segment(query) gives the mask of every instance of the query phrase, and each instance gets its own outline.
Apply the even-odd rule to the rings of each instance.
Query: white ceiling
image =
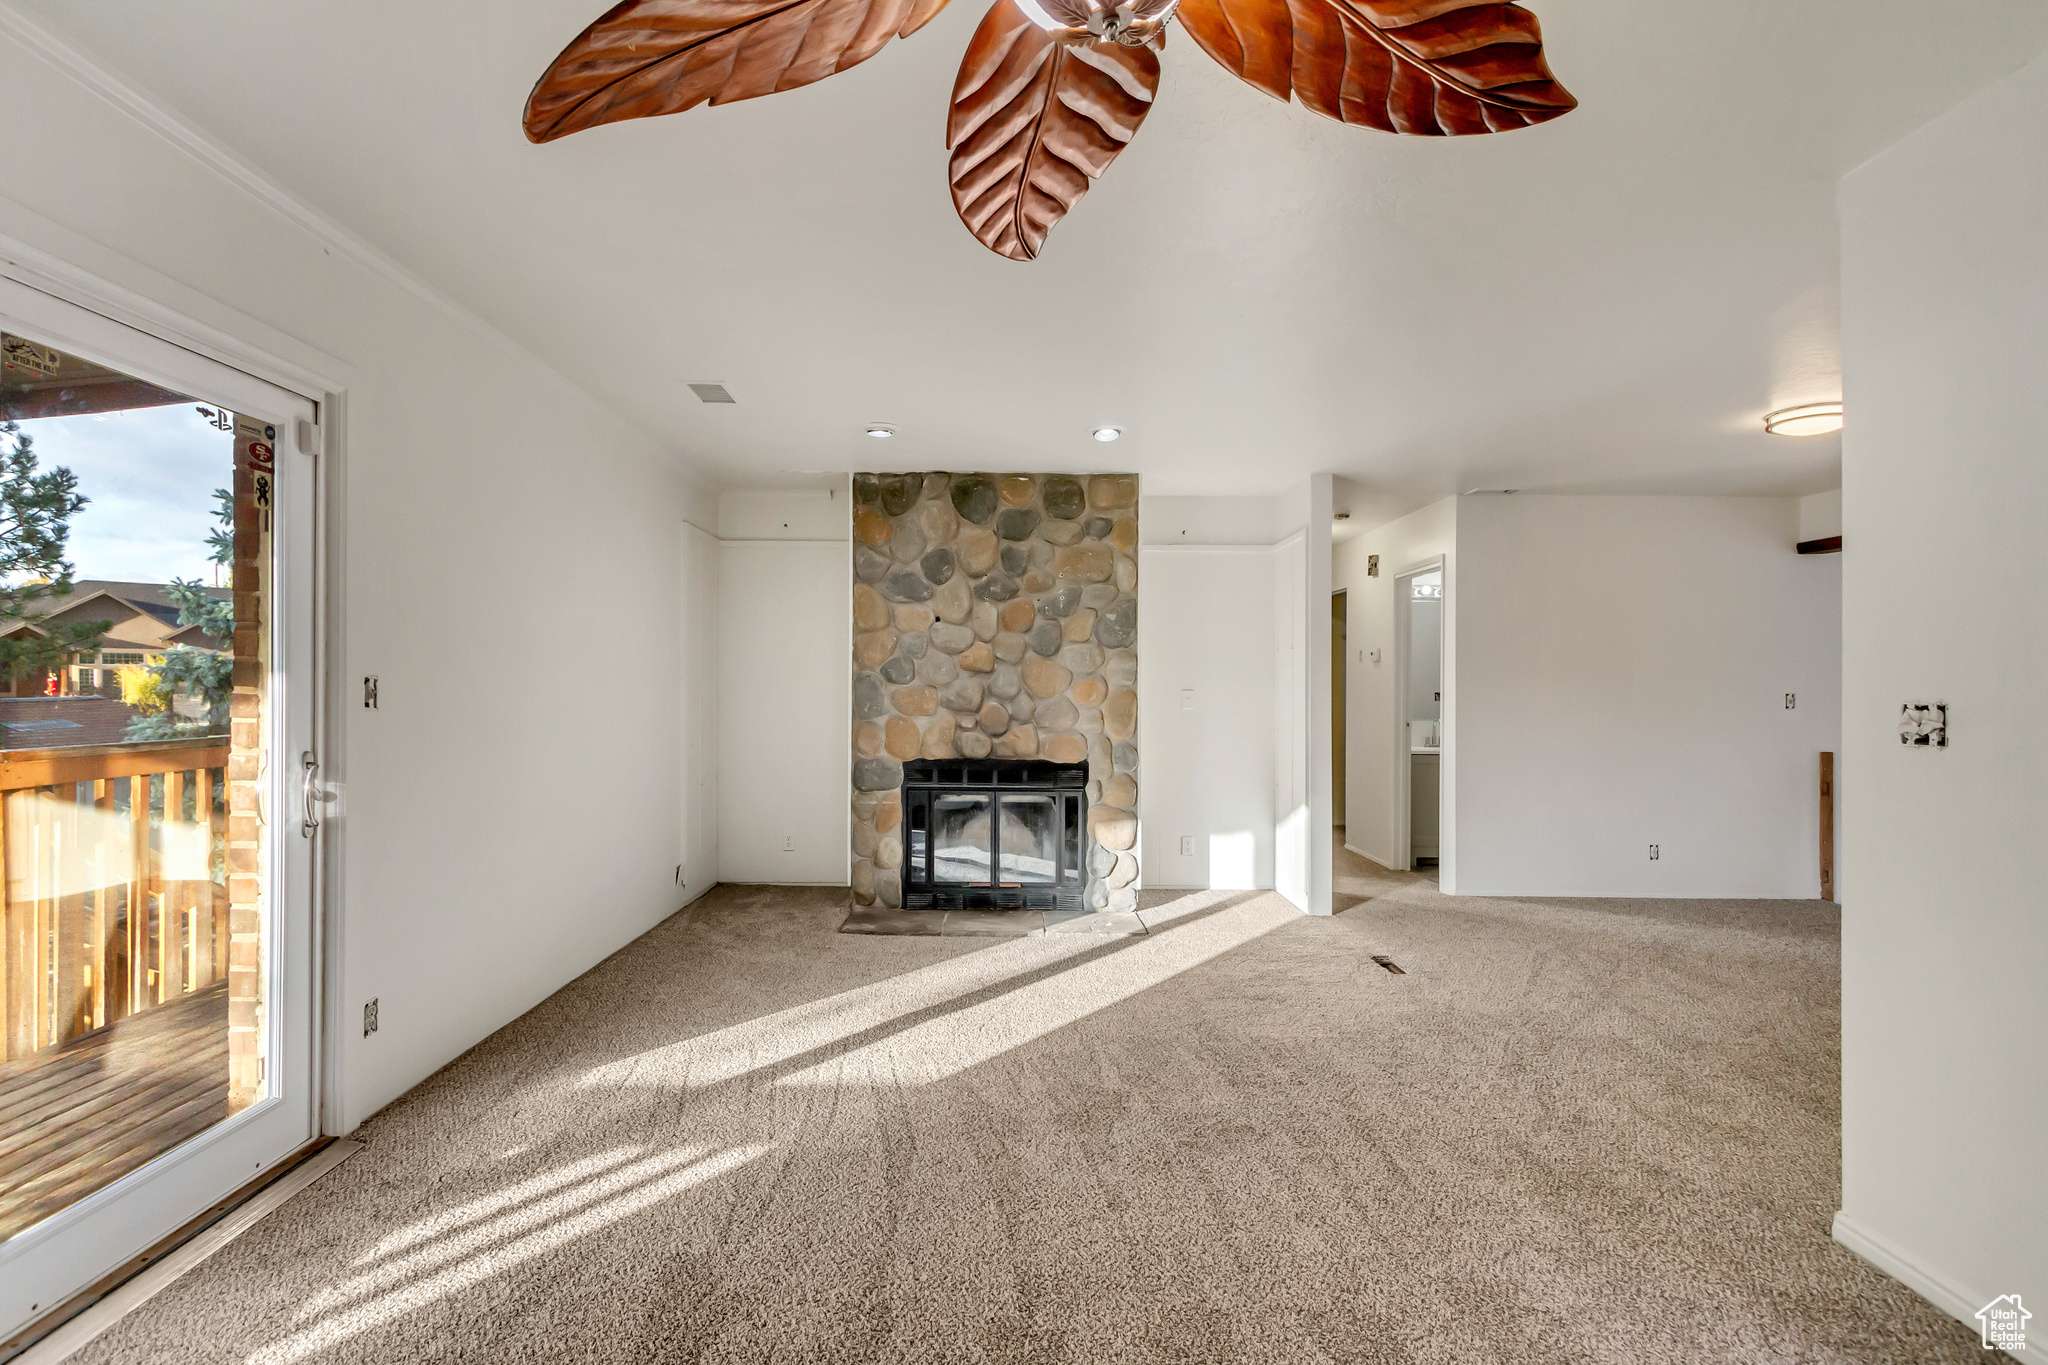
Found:
[[[535,76],[606,0],[355,0],[347,5],[234,0],[45,0],[35,12],[339,221],[481,314],[727,487],[793,481],[794,472],[933,467],[1140,470],[1151,493],[1271,493],[1314,471],[1336,470],[1362,503],[1391,508],[1466,489],[1803,493],[1838,483],[1839,440],[1766,438],[1757,419],[1770,407],[1839,396],[1833,182],[1842,172],[2048,45],[2048,7],[2035,0],[1970,0],[1938,7],[1898,0],[1535,0],[1553,70],[1582,102],[1573,114],[1530,130],[1466,139],[1403,138],[1336,125],[1239,84],[1178,33],[1169,36],[1160,100],[1138,138],[1029,265],[995,258],[959,225],[948,200],[943,125],[954,69],[986,0],[960,0],[925,29],[848,73],[771,98],[601,128],[540,148],[523,140],[520,108]],[[685,384],[723,380],[739,405],[701,406]],[[1091,442],[1090,428],[1113,421],[1129,432],[1115,447]],[[870,420],[899,427],[888,448],[860,434]],[[224,77],[283,63],[279,83]]]

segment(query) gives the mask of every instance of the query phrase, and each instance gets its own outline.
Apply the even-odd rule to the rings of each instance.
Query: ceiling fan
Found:
[[[1577,105],[1544,63],[1537,18],[1517,4],[1477,0],[996,0],[971,39],[955,83],[947,126],[952,196],[961,220],[984,246],[1012,260],[1034,260],[1048,234],[1135,135],[1157,93],[1166,26],[1175,18],[1198,46],[1240,78],[1283,102],[1291,97],[1331,119],[1401,134],[1458,135],[1506,131],[1557,118]],[[579,35],[544,72],[527,101],[523,123],[529,140],[539,144],[605,123],[748,99],[812,83],[869,59],[893,37],[908,37],[937,15],[947,0],[624,0]]]

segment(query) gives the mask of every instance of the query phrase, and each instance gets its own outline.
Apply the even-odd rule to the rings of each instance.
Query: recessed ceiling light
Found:
[[[1093,429],[1092,436],[1097,442],[1111,442],[1119,439],[1122,433],[1120,427],[1110,426],[1104,426]]]
[[[1794,436],[1807,436],[1825,434],[1841,430],[1843,426],[1844,405],[1839,401],[1804,405],[1777,410],[1766,415],[1764,419],[1765,430],[1771,434]]]
[[[884,439],[892,437],[895,433],[894,427],[884,424],[869,424],[865,429],[867,435],[873,438]]]

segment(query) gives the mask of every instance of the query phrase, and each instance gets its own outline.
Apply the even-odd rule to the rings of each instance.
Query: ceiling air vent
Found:
[[[709,404],[716,403],[732,404],[737,402],[724,385],[719,383],[691,383],[687,385],[701,402]]]

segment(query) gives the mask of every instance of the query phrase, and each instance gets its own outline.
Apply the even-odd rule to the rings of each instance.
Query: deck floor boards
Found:
[[[0,1240],[4,1240],[99,1189],[202,1132],[228,1115],[227,983],[222,982],[128,1018],[45,1053],[0,1065],[0,1163],[7,1175],[0,1187]]]

